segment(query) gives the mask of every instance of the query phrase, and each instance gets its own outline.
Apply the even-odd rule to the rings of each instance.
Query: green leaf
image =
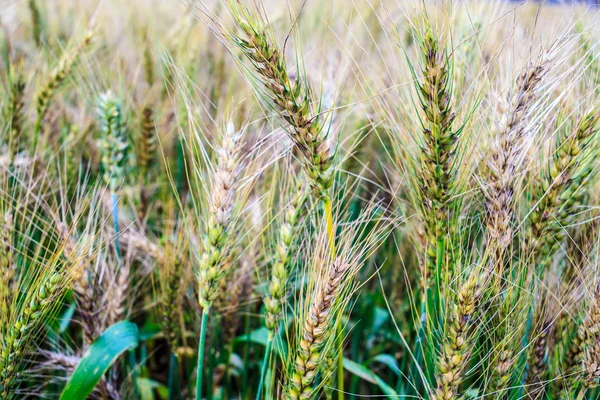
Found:
[[[138,376],[137,380],[137,385],[138,393],[140,400],[155,400],[154,392],[155,390],[159,391],[164,388],[165,389],[167,388],[160,383],[156,381],[149,378],[139,377]]]
[[[400,373],[400,369],[398,365],[397,361],[392,355],[384,353],[383,353],[374,357],[369,360],[368,364],[371,364],[373,362],[379,362],[389,367],[392,372],[398,376],[402,375]]]
[[[386,322],[388,321],[389,317],[389,313],[387,309],[384,309],[380,307],[375,307],[374,311],[373,316],[372,330],[375,332],[379,331]]]
[[[136,347],[139,342],[139,331],[136,325],[127,321],[121,321],[108,328],[88,349],[84,354],[64,389],[59,400],[76,400],[85,399],[93,390],[101,379],[104,374],[123,352]]]
[[[247,334],[241,335],[234,339],[233,343],[236,344],[247,342],[250,342],[266,346],[268,338],[268,330],[266,327],[262,327]],[[283,331],[284,330],[280,329],[278,334],[273,345],[273,349],[281,356],[287,354],[287,345],[283,336]]]
[[[239,336],[234,340],[235,343],[244,342],[251,342],[262,345],[262,346],[266,346],[268,335],[268,330],[265,326],[255,330],[247,334]]]
[[[73,301],[60,318],[59,323],[58,331],[59,333],[63,333],[67,330],[76,310],[76,303]]]
[[[346,370],[368,382],[372,383],[378,386],[382,391],[385,395],[390,396],[394,398],[398,398],[398,395],[395,390],[385,383],[381,378],[368,368],[349,359],[345,358],[343,360],[343,365]]]
[[[140,332],[140,341],[143,342],[154,339],[162,332],[161,329],[160,325],[155,323],[146,323],[145,325],[141,327]]]

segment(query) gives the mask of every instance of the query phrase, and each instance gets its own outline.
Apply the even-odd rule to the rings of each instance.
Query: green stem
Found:
[[[41,125],[43,117],[43,115],[38,115],[38,116],[35,123],[33,135],[33,144],[32,149],[33,147],[33,153],[34,157],[37,152],[37,147],[39,139],[39,137],[41,129]]]
[[[175,351],[171,348],[171,354],[169,367],[168,384],[168,400],[173,400],[181,398],[179,395],[174,395],[177,387],[176,379],[177,379],[179,359]]]
[[[244,350],[243,359],[244,367],[242,383],[242,395],[241,399],[247,399],[248,375],[248,367],[249,351],[250,347],[247,341],[244,344]],[[253,302],[248,302],[246,309],[246,314],[244,318],[245,319],[244,326],[244,332],[249,332],[250,328],[250,307]]]
[[[199,338],[198,351],[197,369],[196,382],[196,391],[195,400],[201,400],[202,383],[203,371],[204,358],[206,335],[209,314],[210,310],[210,305],[203,307],[201,326],[201,329]]]
[[[266,374],[269,368],[270,360],[270,356],[274,335],[273,331],[269,331],[267,340],[263,362],[261,369],[261,372],[258,389],[256,397],[256,400],[261,400],[262,391],[264,384]],[[266,386],[270,386],[270,382],[268,382]]]
[[[344,371],[343,362],[344,354],[343,356],[344,342],[344,335],[343,328],[342,324],[338,323],[338,353],[339,351],[337,362],[337,376],[338,398],[340,400],[344,400]]]
[[[119,230],[118,198],[116,193],[114,189],[112,189],[111,192],[112,207],[113,217],[113,221],[115,233],[115,246],[118,259],[121,260],[121,254],[119,238]]]

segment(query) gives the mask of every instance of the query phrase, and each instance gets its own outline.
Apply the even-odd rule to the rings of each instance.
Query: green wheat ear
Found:
[[[24,100],[26,83],[22,71],[17,70],[11,79],[9,85],[9,100],[5,108],[3,116],[8,123],[8,136],[6,141],[9,149],[10,156],[13,157],[23,149],[25,143],[23,141],[24,137],[23,132],[24,110],[25,104]]]
[[[100,144],[102,153],[101,160],[104,181],[110,188],[113,193],[122,182],[125,175],[124,170],[127,162],[128,150],[129,147],[126,134],[126,128],[124,121],[121,102],[109,91],[99,96],[97,105],[98,118],[102,135]]]

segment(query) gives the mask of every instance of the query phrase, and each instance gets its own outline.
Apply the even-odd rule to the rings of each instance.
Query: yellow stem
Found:
[[[329,241],[329,245],[331,254],[331,258],[334,259],[336,255],[335,242],[335,234],[333,224],[333,219],[331,199],[327,197],[323,200],[325,208],[325,213],[327,224],[327,232]]]

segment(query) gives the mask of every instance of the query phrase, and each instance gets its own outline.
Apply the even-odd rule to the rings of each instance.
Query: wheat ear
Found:
[[[242,169],[242,164],[240,158],[240,148],[241,134],[236,132],[231,121],[228,125],[220,147],[218,153],[217,165],[210,183],[208,219],[202,241],[203,251],[199,261],[198,290],[199,300],[202,310],[201,330],[199,339],[196,381],[196,399],[201,400],[204,355],[204,349],[206,337],[206,331],[210,309],[217,296],[230,265],[231,249],[229,236],[234,207],[239,175]]]
[[[54,70],[51,71],[50,77],[37,93],[36,106],[37,118],[34,130],[34,135],[33,144],[34,154],[38,143],[41,126],[43,119],[47,112],[51,101],[56,91],[59,87],[70,74],[77,60],[86,50],[90,45],[94,35],[93,31],[89,31],[85,36],[81,42],[69,51],[64,53]]]
[[[324,345],[332,335],[333,325],[335,314],[333,310],[336,297],[340,291],[345,275],[352,265],[338,258],[329,270],[327,281],[320,285],[313,297],[302,329],[292,374],[285,395],[286,399],[314,399],[314,382],[324,356],[321,351]]]
[[[290,128],[286,130],[294,145],[296,153],[300,158],[307,174],[316,197],[321,199],[328,198],[327,192],[333,183],[333,165],[334,153],[327,139],[326,130],[319,114],[314,111],[308,86],[300,76],[293,84],[288,74],[285,60],[279,49],[259,21],[252,17],[248,11],[242,16],[242,10],[236,9],[234,15],[243,35],[234,35],[232,39],[240,48],[249,60],[266,90],[262,91],[272,107],[276,107],[283,122]]]

